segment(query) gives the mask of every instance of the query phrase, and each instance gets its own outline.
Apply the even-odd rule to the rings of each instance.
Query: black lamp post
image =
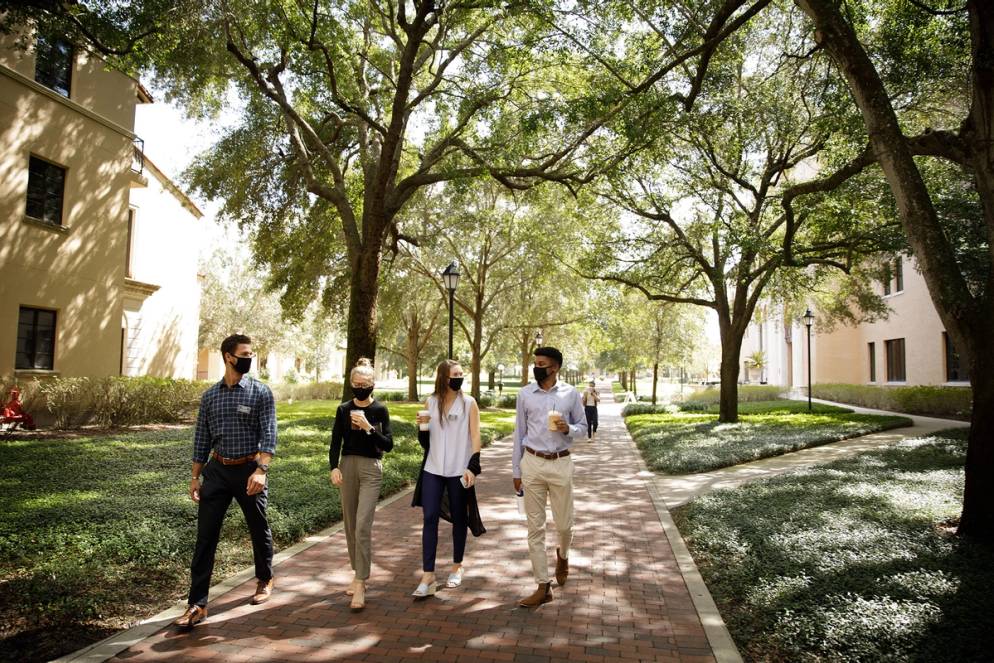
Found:
[[[812,410],[812,388],[811,357],[811,329],[814,320],[814,316],[809,307],[803,317],[805,325],[807,329],[807,361],[808,365],[807,370],[808,376],[808,407],[810,413]]]
[[[454,295],[460,275],[455,262],[451,262],[442,273],[443,282],[449,293],[449,313],[448,358],[453,359],[453,341],[454,319]]]
[[[505,368],[504,364],[502,363],[497,365],[498,375],[498,394],[502,396],[503,382],[503,376]]]

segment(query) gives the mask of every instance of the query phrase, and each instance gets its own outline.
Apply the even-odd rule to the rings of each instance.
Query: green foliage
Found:
[[[8,441],[4,445],[5,472],[0,482],[7,505],[0,517],[0,617],[5,625],[5,655],[21,661],[33,657],[49,659],[86,644],[85,638],[98,639],[109,629],[155,613],[185,594],[196,530],[196,507],[187,496],[193,430],[187,428],[108,435]],[[339,493],[329,485],[327,453],[336,402],[324,400],[278,405],[279,449],[270,473],[270,522],[278,547],[283,547],[340,519]],[[411,484],[418,472],[423,452],[416,440],[415,416],[420,404],[390,404],[396,445],[384,459],[384,497]],[[247,531],[239,508],[232,506],[224,525],[215,576],[218,580],[252,563]],[[513,430],[514,411],[483,411],[481,435],[485,444]],[[61,639],[61,632],[72,632],[72,638]],[[93,631],[94,624],[103,626],[104,631]]]
[[[774,400],[783,397],[784,388],[774,385],[738,385],[738,403]],[[697,406],[698,408],[707,407],[719,403],[720,395],[720,389],[709,385],[707,388],[686,394],[682,402],[683,408],[689,410]]]
[[[669,474],[685,474],[709,471],[883,430],[912,425],[906,417],[853,414],[839,408],[829,408],[808,415],[805,404],[787,401],[770,404],[751,404],[756,412],[747,414],[748,406],[743,406],[738,423],[724,424],[717,422],[717,414],[680,412],[674,413],[627,414],[625,418],[627,426],[650,469]]]
[[[116,377],[98,378],[76,377],[55,377],[39,382],[37,389],[49,413],[53,416],[55,428],[64,430],[90,424],[115,427],[141,424],[178,422],[189,418],[195,409],[202,393],[209,385],[205,383],[167,378],[143,377]]]
[[[972,390],[968,387],[922,386],[882,386],[824,383],[819,383],[812,386],[813,397],[877,409],[927,416],[950,417],[961,419],[969,419],[972,408]]]
[[[706,495],[674,511],[673,515],[744,658],[756,661],[874,661],[959,662],[988,660],[994,620],[994,548],[950,537],[949,523],[959,515],[967,432],[962,429],[940,433],[823,466]]]
[[[483,407],[510,408],[516,408],[517,393],[505,393],[499,396],[495,393],[483,393],[478,400],[478,406]]]
[[[340,402],[343,395],[343,384],[339,382],[309,382],[305,383],[293,383],[273,384],[269,385],[277,401],[282,402],[292,399],[296,401],[317,400],[326,400]]]

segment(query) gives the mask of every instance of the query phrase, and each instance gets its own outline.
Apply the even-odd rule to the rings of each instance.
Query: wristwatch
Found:
[[[268,464],[258,464],[256,469],[261,470],[264,474],[268,473],[268,472],[270,465]]]

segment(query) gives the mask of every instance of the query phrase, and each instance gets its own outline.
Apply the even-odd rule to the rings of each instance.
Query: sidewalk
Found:
[[[883,411],[812,398],[813,402],[849,408],[858,413],[905,416],[911,419],[914,425],[870,434],[708,472],[689,475],[657,475],[653,479],[657,493],[667,508],[671,509],[685,504],[693,498],[717,489],[733,488],[747,482],[774,476],[829,462],[900,442],[905,439],[925,436],[940,430],[969,426],[967,422]]]
[[[469,537],[464,585],[419,603],[409,597],[420,577],[421,511],[410,507],[409,493],[381,505],[374,526],[374,565],[364,613],[351,614],[343,590],[351,578],[343,532],[334,530],[323,540],[285,559],[275,568],[276,590],[271,601],[257,608],[247,604],[255,583],[249,578],[222,595],[213,592],[209,619],[186,635],[163,627],[146,637],[140,626],[114,638],[132,645],[115,658],[132,661],[217,659],[227,661],[429,660],[434,661],[651,661],[692,662],[740,660],[689,557],[666,511],[656,512],[650,479],[607,389],[601,411],[601,432],[596,443],[575,443],[576,534],[569,581],[564,588],[554,587],[555,600],[533,612],[516,607],[516,601],[534,590],[527,553],[526,528],[516,509],[511,487],[510,440],[502,440],[483,452],[483,470],[478,486],[483,518],[489,532],[479,539]],[[445,579],[451,552],[451,539],[441,523],[438,574]],[[101,660],[121,648],[105,641],[81,660]],[[554,528],[549,517],[549,555],[554,558]]]

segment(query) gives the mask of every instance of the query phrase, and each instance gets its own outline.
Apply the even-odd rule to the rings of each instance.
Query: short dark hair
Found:
[[[535,349],[534,356],[544,356],[549,358],[556,362],[557,366],[561,368],[563,363],[563,354],[557,349],[550,346],[540,347]]]
[[[251,344],[252,342],[249,336],[239,334],[232,334],[223,340],[220,346],[220,350],[223,357],[226,353],[233,355],[238,346],[242,344]]]

